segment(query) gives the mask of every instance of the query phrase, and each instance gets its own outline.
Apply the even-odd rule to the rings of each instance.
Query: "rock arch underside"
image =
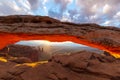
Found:
[[[19,15],[16,15],[12,16],[1,16],[0,19],[0,49],[4,48],[6,45],[11,44],[17,42],[21,40],[41,40],[58,41],[58,42],[65,41],[71,41],[89,46],[93,47],[109,52],[109,53],[117,58],[120,58],[120,29],[118,28],[113,27],[109,26],[109,27],[97,25],[98,24],[77,24],[66,22],[61,22],[58,20],[50,18],[45,16],[46,17],[41,16]]]

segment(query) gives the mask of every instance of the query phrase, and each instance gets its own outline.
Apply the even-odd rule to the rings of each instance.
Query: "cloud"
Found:
[[[119,7],[118,7],[120,4],[119,5],[120,1],[118,0],[94,0],[94,1],[92,0],[54,0],[55,3],[57,8],[52,9],[54,8],[52,8],[48,10],[48,15],[55,18],[59,19],[63,21],[68,21],[78,23],[88,23],[90,22],[99,24],[103,24],[107,21],[109,20],[113,20],[113,16],[115,16],[118,11],[120,11]],[[68,9],[68,5],[72,4],[75,1],[75,3],[76,7],[72,9]]]
[[[13,1],[9,0],[10,1],[6,0],[0,0],[0,15],[7,15],[20,14],[32,14],[32,12],[30,10],[29,5],[27,1],[24,1],[24,4],[21,4],[21,1],[23,0],[18,0],[16,3],[16,0],[11,0]],[[19,5],[18,6],[18,4],[19,4]]]
[[[109,13],[110,9],[111,11],[111,6],[107,4],[103,7],[103,12],[104,14]]]
[[[43,4],[40,4],[40,0],[28,0],[28,1],[30,4],[31,9],[34,10],[38,9],[39,6]]]
[[[53,0],[56,5],[57,8],[54,9],[54,8],[49,9],[48,14],[49,16],[62,20],[64,18],[64,14],[67,9],[67,6],[73,2],[73,0]],[[57,11],[57,12],[56,13],[56,11]]]
[[[49,16],[60,20],[63,21],[68,21],[78,23],[95,23],[103,25],[105,25],[120,26],[120,9],[119,4],[120,6],[120,0],[87,0],[0,0],[0,15],[6,15],[21,14],[25,14],[42,15]]]
[[[108,23],[112,25],[111,21],[112,22],[115,21],[113,22],[117,21],[116,23],[119,21],[115,19],[117,18],[114,18],[115,14],[117,16],[116,12],[117,14],[120,10],[119,6],[120,4],[120,0],[93,0],[95,1],[91,0],[76,0],[76,2],[77,8],[81,8],[80,9],[77,13],[72,15],[72,17],[76,15],[80,15],[79,16],[75,21],[77,20],[80,24],[81,20],[80,18],[84,19],[83,20],[82,22],[92,22],[100,24],[107,24],[105,23],[109,24]],[[70,14],[72,13],[71,11]],[[74,22],[74,19],[73,20]]]
[[[115,20],[116,19],[120,19],[120,11],[118,12],[114,15]]]
[[[69,4],[73,2],[73,0],[54,0],[56,4],[59,4],[60,6],[60,8],[61,12],[66,10],[68,4]]]
[[[48,13],[49,16],[57,19],[61,19],[62,17],[61,13],[56,12],[51,10],[49,10]]]
[[[35,11],[38,11],[39,8],[43,8],[47,13],[46,9],[47,9],[44,5],[46,1],[47,3],[47,0],[0,0],[0,15],[25,15],[30,14],[35,15],[36,14]]]

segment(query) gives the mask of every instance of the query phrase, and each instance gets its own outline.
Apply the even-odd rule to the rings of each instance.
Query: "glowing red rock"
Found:
[[[68,41],[72,41],[77,43],[82,44],[93,47],[104,50],[109,52],[114,56],[119,57],[119,54],[115,52],[113,52],[109,50],[108,51],[105,47],[98,44],[99,45],[92,43],[88,42],[84,40],[81,40],[74,36],[64,35],[40,35],[30,34],[32,35],[26,34],[15,34],[5,33],[1,33],[0,36],[0,49],[4,48],[6,45],[10,44],[23,40],[46,40],[54,42],[59,42]]]
[[[118,58],[120,57],[120,30],[119,28],[109,27],[102,27],[96,24],[82,24],[64,23],[54,19],[49,18],[49,17],[31,16],[9,16],[5,17],[0,17],[0,49],[1,49],[7,45],[10,44],[23,40],[43,40],[56,41],[60,42],[65,41],[71,41],[82,44],[93,47],[104,50],[108,52],[114,56]]]

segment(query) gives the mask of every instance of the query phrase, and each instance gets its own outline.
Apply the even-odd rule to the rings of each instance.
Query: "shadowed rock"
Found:
[[[119,80],[120,78],[120,60],[118,60],[111,56],[103,56],[99,54],[91,53],[92,52],[81,51],[81,52],[69,55],[57,55],[51,58],[48,63],[44,64],[39,64],[32,68],[29,67],[24,65],[14,67],[9,70],[3,75],[0,78],[2,78],[4,80],[8,79],[20,80]],[[10,75],[12,76],[7,76]]]
[[[28,46],[20,45],[12,44],[7,46],[1,50],[0,51],[0,55],[4,55],[2,56],[8,55],[14,57],[26,57],[32,60],[33,62],[38,61],[39,61],[39,58],[42,53],[43,53],[41,49],[38,50],[36,47]]]

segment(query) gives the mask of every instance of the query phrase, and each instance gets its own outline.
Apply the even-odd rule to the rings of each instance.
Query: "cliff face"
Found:
[[[106,27],[100,26],[96,24],[76,24],[65,22],[61,22],[57,20],[48,17],[36,16],[7,16],[5,17],[0,17],[0,47],[1,49],[5,47],[5,46],[9,44],[14,43],[21,40],[41,40],[58,41],[71,41],[75,42],[89,46],[95,47],[106,51],[115,56],[116,57],[120,57],[120,29],[118,28],[110,27]]]
[[[39,55],[40,57],[42,53],[43,54],[42,50],[39,49],[39,50],[34,47],[30,46],[27,46],[19,45],[12,44],[7,46],[1,50],[0,49],[0,53],[6,53],[8,55],[15,57],[26,57],[30,59],[34,62],[39,61]]]

